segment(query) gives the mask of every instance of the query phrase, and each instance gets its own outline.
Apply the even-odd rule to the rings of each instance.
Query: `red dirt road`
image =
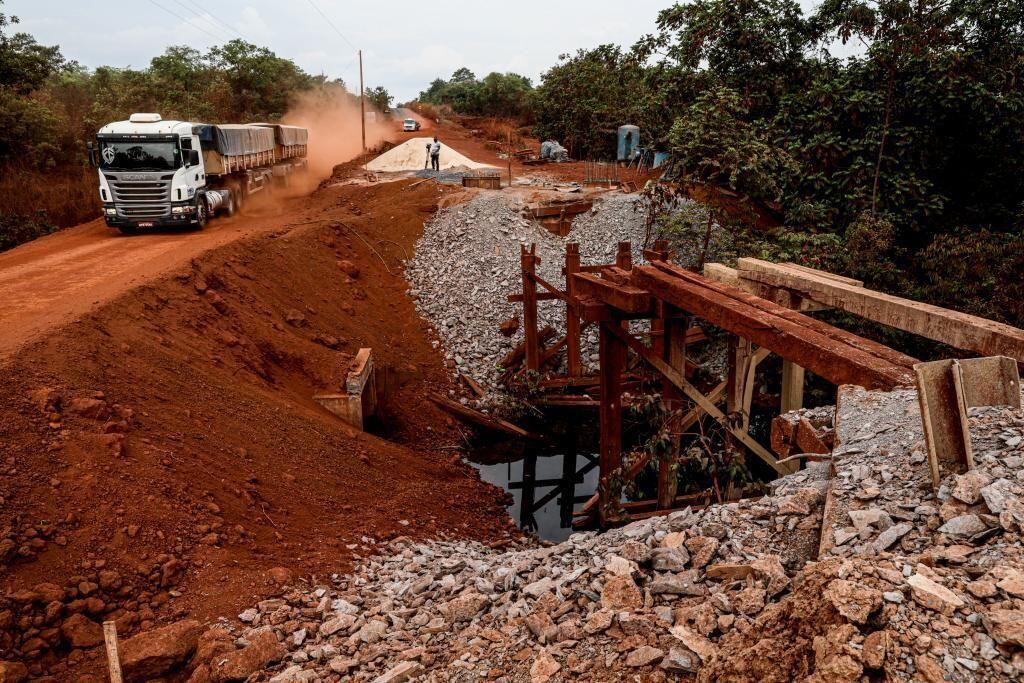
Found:
[[[259,210],[255,208],[244,217],[216,218],[204,230],[193,232],[171,231],[128,237],[108,227],[100,219],[41,238],[0,255],[0,296],[4,303],[0,310],[0,362],[23,344],[110,301],[118,295],[169,272],[205,252],[248,235],[279,228],[283,222],[303,221],[302,200],[292,200]]]

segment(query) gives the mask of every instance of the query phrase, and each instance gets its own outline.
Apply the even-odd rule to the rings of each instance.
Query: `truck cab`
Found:
[[[159,114],[135,113],[128,120],[111,123],[100,129],[89,155],[98,167],[100,196],[107,225],[130,234],[142,229],[165,226],[203,226],[210,215],[210,203],[221,204],[222,197],[218,195],[212,203],[206,196],[207,179],[198,136],[191,122],[162,120]]]

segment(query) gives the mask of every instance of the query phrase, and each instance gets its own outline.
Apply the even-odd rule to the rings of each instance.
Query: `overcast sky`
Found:
[[[658,11],[670,5],[672,0],[521,0],[510,2],[457,0],[211,0],[6,0],[0,10],[20,17],[20,30],[31,33],[43,44],[59,44],[65,56],[91,68],[102,65],[143,68],[169,45],[187,44],[201,50],[237,37],[268,47],[281,56],[292,59],[307,72],[343,78],[353,91],[359,87],[355,47],[363,48],[366,86],[384,85],[400,102],[414,98],[434,77],[448,77],[455,69],[466,65],[480,77],[492,71],[515,71],[535,80],[564,53],[609,42],[627,46],[643,35],[652,32]],[[803,0],[806,9],[812,0]]]

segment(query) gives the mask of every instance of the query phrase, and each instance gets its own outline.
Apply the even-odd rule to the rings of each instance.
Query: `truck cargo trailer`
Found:
[[[235,124],[207,124],[179,121],[163,121],[159,114],[133,114],[128,121],[115,122],[100,128],[95,145],[89,144],[90,161],[99,167],[99,192],[107,225],[132,235],[143,229],[167,226],[188,226],[201,228],[219,210],[231,215],[242,207],[249,197],[278,183],[286,183],[293,172],[306,170],[307,134],[306,129],[276,124],[245,125]]]

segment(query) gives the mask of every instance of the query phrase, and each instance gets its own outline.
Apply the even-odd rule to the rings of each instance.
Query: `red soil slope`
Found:
[[[126,273],[120,289],[102,279],[97,305],[88,300],[88,285],[71,283],[75,306],[51,296],[66,318],[48,316],[45,306],[27,305],[3,318],[7,345],[0,404],[0,659],[23,659],[37,673],[49,670],[61,681],[98,667],[98,649],[72,649],[68,617],[81,612],[96,622],[116,618],[124,636],[165,619],[188,615],[203,619],[230,613],[268,593],[288,574],[299,576],[343,570],[354,556],[373,552],[374,541],[401,535],[424,537],[450,534],[496,542],[513,532],[496,491],[453,456],[460,437],[454,424],[423,398],[428,391],[446,391],[449,382],[428,330],[406,294],[399,261],[412,246],[441,196],[459,191],[406,181],[367,187],[332,187],[256,215],[230,219],[209,233],[119,238],[93,223],[10,253],[0,265],[0,290],[33,291],[3,265],[31,270],[37,289],[60,292],[61,264],[61,239],[73,248],[93,233],[95,248],[127,252],[110,264]],[[363,346],[372,347],[377,363],[389,369],[395,389],[386,399],[378,437],[351,431],[311,399],[315,392],[337,389],[348,360]],[[37,268],[31,250],[44,251],[52,267]],[[25,346],[21,325],[32,326],[33,342]]]

